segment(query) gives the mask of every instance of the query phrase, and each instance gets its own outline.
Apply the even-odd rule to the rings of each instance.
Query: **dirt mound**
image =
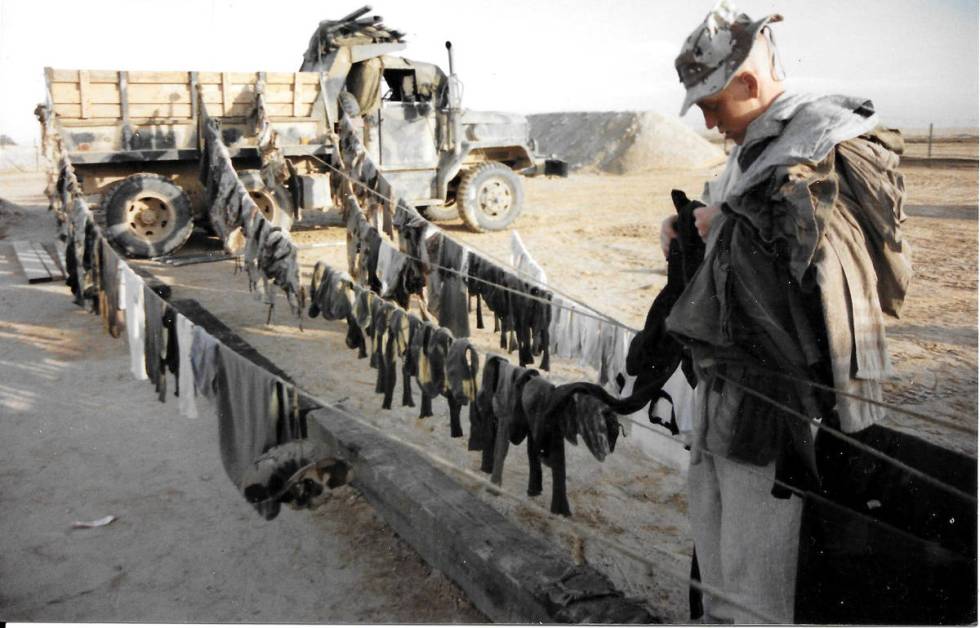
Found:
[[[720,163],[725,157],[723,151],[700,136],[678,120],[650,112],[568,112],[530,115],[531,136],[537,141],[539,154],[553,154],[568,162],[572,170],[585,169],[616,174],[628,174],[666,168],[696,168]]]

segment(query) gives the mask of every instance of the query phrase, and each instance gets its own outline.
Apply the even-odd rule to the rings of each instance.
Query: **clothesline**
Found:
[[[431,268],[447,271],[468,280],[472,280],[495,288],[499,290],[518,295],[529,300],[545,304],[581,315],[615,327],[623,329],[634,334],[638,333],[638,331],[614,320],[597,315],[592,314],[592,310],[583,310],[567,304],[563,301],[557,301],[536,296],[520,290],[514,289],[502,284],[471,275],[460,270],[423,260],[419,257],[400,251],[398,252],[408,259],[426,264]]]
[[[737,387],[749,394],[760,399],[808,424],[828,433],[858,449],[892,465],[936,487],[969,503],[977,504],[977,498],[957,488],[947,484],[884,453],[859,441],[852,437],[813,418],[807,416],[759,392],[721,374],[716,374],[720,379]]]
[[[860,449],[874,451],[875,456],[887,460],[895,466],[913,474],[914,475],[919,474],[921,477],[928,478],[926,481],[942,487],[946,491],[958,496],[959,498],[968,500],[971,503],[977,503],[976,498],[971,496],[966,493],[946,484],[911,467],[904,463],[866,445],[848,437],[842,433],[838,432],[842,438],[843,437]],[[835,431],[820,422],[794,412],[794,416],[798,415],[802,417],[807,421],[818,426],[822,429],[830,431]],[[456,273],[461,276],[466,276],[461,270],[445,267],[438,264],[431,264],[433,267],[442,269],[448,272]],[[782,407],[778,403],[752,390],[754,395],[778,407]],[[551,303],[545,299],[517,291],[515,291],[531,299],[541,302]],[[876,400],[860,397],[857,397],[866,403],[879,404]],[[500,289],[511,290],[507,287],[487,281],[486,283],[493,285]],[[401,253],[411,259],[422,262],[423,260],[406,253]],[[620,324],[613,322],[611,324],[626,328]],[[912,417],[919,413],[908,412]],[[720,377],[726,381],[732,381],[722,376]],[[353,179],[345,174],[344,176],[353,181]],[[901,408],[896,411],[902,412]]]
[[[593,533],[591,529],[574,522],[568,522],[574,529],[587,538],[604,542],[610,547],[629,557],[642,562],[653,567],[657,567],[671,576],[679,579],[694,588],[723,599],[728,599],[724,593],[697,581],[678,574],[674,571],[657,564],[614,541],[600,537]],[[428,452],[422,448],[401,438],[394,437],[400,442],[421,453],[431,460],[465,474],[485,485],[491,486],[496,491],[525,505],[529,503],[525,500],[492,484],[487,480],[469,470],[457,466],[434,454]],[[321,405],[340,411],[363,424],[383,433],[381,429],[357,417],[334,405],[309,395],[303,391],[306,395]],[[268,373],[272,378],[293,389],[298,389],[295,384],[273,373]],[[534,502],[530,502],[531,507],[542,511],[546,510]],[[658,547],[654,547],[657,551],[672,556],[669,552]],[[740,605],[745,611],[756,614],[754,610]],[[768,619],[763,614],[757,614],[761,619]]]
[[[588,538],[600,541],[629,557],[661,570],[688,583],[692,587],[720,598],[767,621],[772,621],[772,619],[763,614],[743,606],[736,600],[729,598],[722,592],[700,582],[686,577],[670,570],[665,569],[660,565],[637,554],[632,550],[618,543],[594,534],[591,529],[574,521],[563,520],[565,524],[570,526]],[[399,438],[395,437],[401,443],[421,453],[430,459],[444,466],[448,466],[453,469],[475,479],[479,482],[492,488],[495,492],[505,495],[509,498],[514,499],[524,504],[547,513],[548,511],[534,502],[529,502],[525,499],[506,491],[470,470],[455,465],[435,454],[430,453],[419,446]],[[382,429],[369,423],[357,416],[349,413],[344,409],[316,398],[304,392],[305,395],[322,405],[343,413],[365,425],[377,431],[384,433]],[[270,376],[284,384],[298,390],[298,388],[293,382],[289,382],[274,373],[269,373]],[[930,478],[941,486],[948,486],[939,481],[910,467],[902,470],[919,473],[926,478]],[[765,400],[785,410],[792,412],[774,401],[764,396],[756,394]],[[874,455],[875,451],[885,459],[895,460],[872,448],[867,448]],[[672,556],[668,551],[658,547],[653,548],[667,555]],[[517,291],[526,298],[534,298],[530,295]],[[231,351],[246,359],[231,348],[227,348]],[[105,237],[99,229],[99,237]],[[608,320],[605,322],[615,324],[615,321]],[[585,313],[579,310],[573,310],[581,314]],[[861,443],[851,443],[858,447]],[[972,498],[971,502],[976,503],[976,499]],[[639,423],[627,417],[633,423]],[[497,286],[501,289],[507,286]],[[799,415],[805,420],[811,420]],[[553,302],[547,301],[553,306]],[[255,368],[261,368],[257,364]],[[816,427],[821,428],[820,423]],[[967,498],[971,496],[964,494]],[[747,389],[749,393],[753,391]],[[822,429],[830,429],[825,427]]]
[[[854,516],[877,526],[883,525],[880,521],[841,502],[837,502],[817,493],[799,488],[777,478],[768,476],[760,471],[755,465],[739,462],[728,456],[714,452],[703,446],[698,452],[713,458],[724,460],[732,464],[739,465],[741,469],[754,476],[776,485],[802,498],[806,497],[844,509]],[[672,435],[665,434],[642,422],[636,420],[628,416],[624,416],[623,419],[635,425],[681,445],[686,446],[684,442]],[[927,544],[933,542],[911,533],[907,533],[917,540]]]
[[[779,373],[772,374],[825,390],[912,417],[939,426],[977,436],[977,430],[964,427],[953,422],[939,419],[892,404],[845,391],[810,380],[806,380]],[[586,311],[537,297],[521,291],[476,277],[470,277],[458,270],[446,267],[430,262],[424,262],[430,266],[490,285],[505,291],[518,294],[525,298],[541,302],[547,302],[561,309],[565,309],[625,330],[635,335],[639,331],[590,308]],[[390,200],[360,181],[343,171],[324,161],[317,158],[318,161],[347,180],[379,198],[383,202],[390,202]],[[562,295],[577,304],[577,300],[565,294],[554,287],[516,269],[516,272],[543,287]],[[492,255],[479,250],[474,247],[470,247],[475,251],[492,259],[498,263],[502,263]],[[407,258],[422,262],[423,260],[402,252]],[[598,315],[590,314],[595,311]]]
[[[859,449],[874,456],[943,490],[971,503],[978,503],[976,498],[923,472],[918,470],[891,456],[856,440],[814,419],[809,418],[752,389],[746,387],[719,374],[720,378],[735,385],[784,411],[789,412],[795,416],[823,430],[833,433]],[[361,290],[369,290],[369,288],[358,285]]]
[[[824,390],[832,392],[855,399],[872,403],[893,411],[902,413],[939,426],[975,436],[979,433],[976,429],[949,421],[933,417],[910,410],[905,409],[883,401],[872,400],[856,394],[844,391],[816,382],[797,377],[789,374],[756,367],[748,367],[751,369],[767,375],[771,375]]]
[[[512,267],[492,254],[468,243],[464,245],[477,253],[517,274],[523,279],[534,284],[540,288],[548,290],[578,304],[578,300],[556,287],[522,271]],[[391,199],[385,197],[362,182],[325,161],[314,156],[312,157],[334,172],[379,198],[384,202],[390,203]],[[615,319],[583,304],[580,305],[595,313],[595,318],[623,327],[636,333],[638,330],[626,326]],[[528,293],[520,292],[523,296]]]
[[[926,415],[891,404],[845,391],[813,381],[795,377],[790,375],[762,369],[755,369],[763,372],[839,394],[916,418],[920,420],[973,435],[977,434],[976,430]],[[497,289],[517,294],[523,298],[552,305],[554,307],[592,318],[634,334],[638,331],[614,320],[600,318],[593,316],[587,311],[580,310],[561,301],[553,301],[510,288],[504,285],[477,277],[472,277],[463,271],[431,262],[426,262],[419,258],[405,252],[399,251],[404,256],[415,261],[426,263],[433,268],[445,271],[492,286]]]

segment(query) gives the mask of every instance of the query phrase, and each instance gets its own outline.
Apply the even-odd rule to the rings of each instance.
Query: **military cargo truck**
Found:
[[[346,111],[362,123],[365,142],[373,158],[404,199],[438,220],[458,215],[474,230],[502,230],[519,215],[524,200],[520,175],[567,175],[565,162],[536,156],[524,116],[464,111],[461,102],[462,87],[452,68],[451,44],[449,76],[433,64],[415,62],[392,54],[406,47],[401,34],[383,26],[380,16],[362,17],[371,10],[367,6],[339,20],[321,22],[313,36],[299,72],[135,72],[45,68],[53,124],[67,151],[85,194],[103,210],[108,233],[129,256],[167,255],[187,241],[195,222],[207,227],[203,188],[198,178],[204,112],[220,122],[222,136],[243,183],[269,220],[287,229],[303,210],[330,210],[329,160],[341,111]],[[287,163],[289,176],[273,177],[263,168],[265,145],[262,141],[270,129],[277,135],[276,151]]]

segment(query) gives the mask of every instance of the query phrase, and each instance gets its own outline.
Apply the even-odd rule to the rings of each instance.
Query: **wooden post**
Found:
[[[301,100],[302,92],[302,85],[299,72],[294,72],[293,77],[293,117],[301,117],[301,108],[302,104]]]
[[[927,158],[929,162],[929,165],[931,165],[932,154],[933,134],[933,123],[930,123],[929,128],[928,143],[927,154]]]
[[[89,93],[90,89],[89,82],[89,72],[86,70],[79,70],[78,74],[79,78],[80,108],[80,117],[84,119],[89,117],[90,111]]]
[[[231,95],[231,81],[229,73],[225,72],[221,72],[222,103],[220,113],[222,117],[226,115],[228,110],[233,104],[233,99]]]

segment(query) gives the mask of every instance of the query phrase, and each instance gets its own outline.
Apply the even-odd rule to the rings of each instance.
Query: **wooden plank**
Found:
[[[312,104],[301,104],[298,115],[292,104],[276,103],[267,103],[266,108],[267,114],[272,118],[305,118],[311,116]],[[225,117],[246,116],[253,110],[253,104],[236,103],[225,113]]]
[[[606,576],[586,563],[576,564],[562,551],[537,535],[529,534],[412,449],[377,430],[367,427],[349,411],[323,407],[307,414],[308,438],[324,441],[331,455],[348,463],[352,468],[351,482],[395,531],[435,568],[453,580],[491,621],[505,623],[658,623],[662,621],[616,589]]]
[[[125,129],[129,123],[130,114],[128,94],[128,71],[119,71],[119,91],[121,115],[122,122],[124,126],[123,137],[124,148],[129,149],[129,131]]]
[[[158,83],[187,83],[189,71],[130,71],[130,82],[147,84]],[[79,69],[51,69],[47,75],[49,82],[77,82]],[[89,70],[89,79],[91,83],[115,83],[117,79],[117,70]],[[266,72],[266,84],[277,84],[292,85],[295,79],[295,73],[285,72]],[[257,78],[257,72],[235,72],[230,74],[231,82],[240,83],[254,83]],[[203,84],[220,84],[222,72],[199,72],[199,82]],[[314,85],[318,83],[318,72],[299,72],[299,81],[306,85]]]
[[[218,116],[223,116],[228,115],[228,111],[231,107],[233,102],[230,91],[231,85],[229,73],[221,73],[221,84],[222,98],[221,105],[218,111]]]
[[[273,103],[292,104],[294,99],[294,93],[291,85],[267,85],[265,89],[266,103]],[[233,84],[229,90],[232,94],[232,104],[248,104],[254,102],[255,92],[254,85]],[[222,100],[222,92],[220,84],[201,84],[201,93],[206,104],[220,104]],[[318,89],[311,89],[305,86],[300,98],[300,102],[305,105],[315,102],[318,94]]]
[[[130,119],[152,118],[179,119],[192,117],[191,103],[183,104],[130,104]]]
[[[189,76],[187,71],[130,71],[130,84],[187,84]]]
[[[52,256],[46,247],[41,242],[31,242],[31,246],[41,260],[50,275],[52,280],[62,280],[66,277],[62,268]]]
[[[292,102],[293,108],[293,116],[297,117],[301,116],[302,106],[301,98],[303,89],[303,83],[302,83],[298,72],[294,73],[293,92],[293,98]]]
[[[96,104],[90,105],[88,118],[82,118],[81,106],[78,104],[54,104],[55,113],[64,118],[87,119],[117,119],[121,117],[121,110],[119,105],[105,104]]]
[[[121,102],[118,84],[93,83],[89,80],[88,99],[90,104],[117,104]],[[60,82],[51,84],[51,92],[54,103],[81,104],[81,92],[79,83],[69,83]]]
[[[129,103],[138,104],[177,103],[191,104],[190,87],[186,84],[161,84],[130,84],[129,89]]]
[[[62,274],[66,276],[67,272],[66,257],[66,243],[60,240],[55,240],[52,244],[55,254],[55,258],[60,267]]]
[[[91,104],[89,98],[89,79],[88,72],[80,69],[79,74],[80,115],[81,118],[85,119],[90,117],[90,112]]]
[[[12,243],[15,254],[30,284],[51,281],[52,277],[46,266],[29,241],[16,241]]]
[[[80,70],[74,69],[70,70],[60,69],[52,69],[50,73],[50,81],[55,82],[78,82]],[[89,78],[90,83],[115,83],[117,79],[117,72],[112,70],[88,70]]]
[[[266,72],[266,80],[267,84],[284,84],[291,85],[298,79],[303,85],[314,85],[319,83],[319,77],[317,72],[300,72],[296,73],[274,72]]]

